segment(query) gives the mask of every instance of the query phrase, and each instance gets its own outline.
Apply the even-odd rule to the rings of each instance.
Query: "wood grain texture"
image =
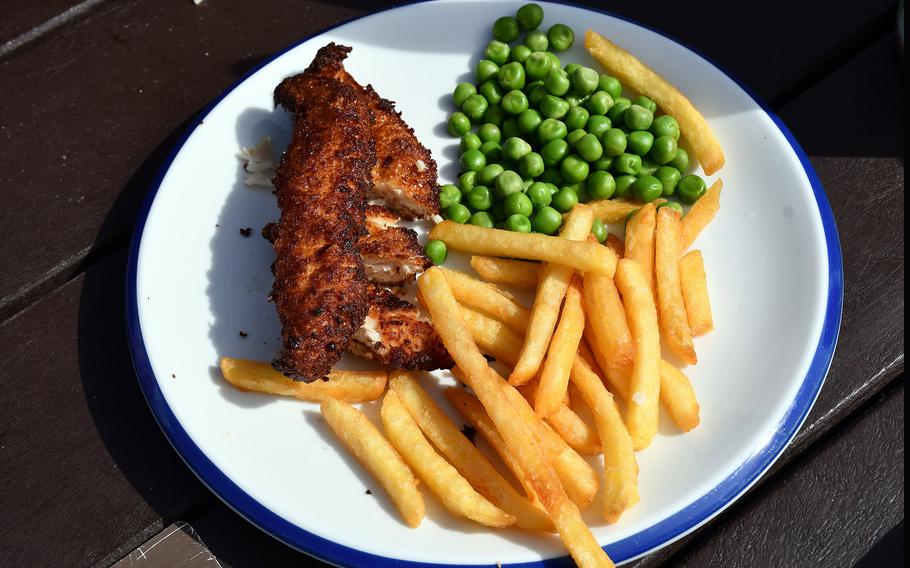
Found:
[[[0,3],[3,16],[0,20],[0,47],[40,27],[47,22],[62,15],[80,4],[80,0],[46,0],[39,2],[28,0],[8,0]]]

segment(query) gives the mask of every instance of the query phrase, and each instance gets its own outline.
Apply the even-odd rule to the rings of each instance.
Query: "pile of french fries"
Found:
[[[422,385],[432,380],[412,373],[334,371],[325,380],[307,384],[288,379],[264,363],[224,357],[220,363],[224,378],[238,389],[287,396],[320,403],[324,419],[345,446],[382,485],[408,526],[418,527],[426,511],[419,481],[454,515],[495,529],[513,525],[536,532],[557,532],[578,566],[613,566],[581,517],[581,511],[590,505],[602,484],[602,516],[611,524],[639,501],[635,452],[647,448],[656,436],[661,406],[678,428],[687,433],[699,424],[699,405],[688,377],[677,367],[698,362],[693,339],[714,329],[702,252],[688,249],[718,212],[722,183],[718,179],[683,218],[673,208],[616,199],[575,206],[558,236],[519,233],[443,222],[433,228],[428,238],[444,241],[449,249],[467,252],[476,276],[435,266],[418,277],[418,297],[456,365],[451,373],[468,388],[445,388],[445,397],[501,458],[521,487],[513,486],[436,403]],[[675,88],[622,49],[590,31],[585,46],[610,72],[678,117],[682,130],[709,174],[723,166],[723,153],[700,114]],[[590,235],[595,217],[607,224],[626,222],[625,240],[611,233],[603,246]],[[381,430],[349,403],[381,399]],[[508,288],[534,293],[533,304],[525,307]],[[601,477],[583,456],[601,455],[603,470]]]

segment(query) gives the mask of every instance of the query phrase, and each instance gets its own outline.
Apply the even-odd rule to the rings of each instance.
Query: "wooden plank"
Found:
[[[193,527],[185,522],[173,523],[112,565],[112,568],[160,568],[169,567],[192,568],[218,568],[222,566],[206,547]]]
[[[99,0],[78,1],[80,0],[46,0],[39,2],[23,1],[17,2],[15,7],[3,6],[3,16],[0,20],[0,54],[6,49],[11,49],[42,35],[53,29],[58,22],[68,21],[80,12],[87,12]],[[86,6],[80,7],[81,3]]]

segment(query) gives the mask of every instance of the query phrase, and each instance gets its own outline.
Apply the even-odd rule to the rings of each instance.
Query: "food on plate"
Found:
[[[633,213],[641,207],[643,203],[628,201],[617,198],[618,199],[600,200],[590,202],[589,206],[593,209],[595,217],[602,220],[605,223],[616,223],[624,221]]]
[[[387,373],[383,371],[354,371],[333,369],[323,380],[307,383],[290,379],[273,368],[268,363],[228,357],[221,357],[220,366],[223,377],[236,388],[245,391],[294,397],[302,400],[318,402],[331,398],[342,400],[348,402],[361,402],[379,399],[385,391],[387,382]]]
[[[608,367],[627,367],[631,365],[635,350],[625,313],[623,302],[612,278],[585,273],[583,291],[586,311],[589,315],[587,322],[593,341],[589,341],[590,348],[598,351]]]
[[[680,232],[681,236],[680,250],[684,251],[691,247],[698,236],[716,215],[720,207],[720,197],[723,186],[722,181],[718,178],[706,192],[703,197],[696,202],[682,219]]]
[[[654,294],[654,270],[655,248],[654,244],[656,221],[656,208],[653,203],[648,203],[631,215],[626,225],[625,252],[625,257],[636,261],[641,267],[646,277],[650,289]]]
[[[625,245],[623,240],[619,239],[620,238],[611,232],[607,237],[605,244],[607,247],[614,251],[615,254],[620,258],[624,257],[625,253]]]
[[[489,283],[510,285],[522,289],[536,289],[538,282],[540,263],[480,256],[472,256],[470,262],[473,269],[485,280]]]
[[[660,395],[661,401],[667,409],[671,418],[680,429],[687,432],[693,429],[698,425],[700,420],[699,413],[700,409],[694,391],[688,377],[673,365],[665,360],[661,360],[660,367]]]
[[[561,407],[567,391],[570,373],[583,333],[585,318],[582,300],[581,278],[576,274],[568,288],[557,326],[549,345],[534,399],[534,410],[540,417],[547,417],[553,414]]]
[[[382,206],[368,205],[365,211],[365,227],[367,232],[358,239],[357,248],[363,260],[366,274],[369,280],[382,285],[395,286],[412,282],[417,275],[432,264],[418,241],[417,233],[412,229],[395,225],[402,218],[395,212]]]
[[[686,97],[667,81],[628,52],[597,33],[590,30],[585,33],[585,47],[596,60],[618,79],[633,89],[652,100],[678,121],[678,131],[688,142],[707,175],[711,175],[721,169],[725,161],[723,152],[717,139],[702,115]]]
[[[433,493],[437,495],[447,510],[454,515],[467,518],[484,525],[498,528],[509,526],[515,523],[515,517],[502,511],[475,491],[464,477],[433,449],[398,397],[395,391],[391,390],[384,397],[381,409],[381,417],[383,428],[391,443],[409,466],[413,469]]]
[[[697,337],[705,334],[713,330],[713,320],[707,288],[707,280],[702,253],[698,250],[694,250],[687,253],[680,259],[679,266],[681,288],[683,296],[688,320],[693,336]]]
[[[671,208],[661,208],[658,213],[655,234],[655,277],[661,329],[662,334],[673,353],[688,364],[695,364],[697,360],[681,288],[679,273],[680,227],[679,214]]]
[[[523,332],[526,328],[530,319],[530,311],[519,304],[509,295],[492,284],[486,283],[476,279],[462,272],[443,268],[442,269],[452,288],[457,300],[463,304],[489,314],[516,330]]]
[[[465,306],[461,306],[460,310],[465,323],[478,347],[483,353],[492,357],[496,360],[510,366],[514,366],[519,359],[523,342],[523,331],[519,334],[512,328],[493,318],[477,312]]]
[[[366,416],[346,402],[334,399],[327,399],[321,403],[322,416],[331,429],[344,445],[383,487],[407,524],[412,527],[417,527],[424,517],[425,507],[423,497],[418,488],[418,481],[398,453]]]
[[[600,442],[597,430],[580,417],[575,411],[563,402],[559,404],[554,412],[547,416],[545,420],[556,433],[560,435],[567,444],[579,453],[591,455],[600,453]],[[528,401],[533,400],[536,385],[531,383],[518,388]],[[530,394],[526,394],[525,387],[531,387]]]

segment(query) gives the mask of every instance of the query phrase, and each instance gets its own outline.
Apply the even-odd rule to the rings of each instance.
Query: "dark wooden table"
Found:
[[[186,468],[159,431],[137,386],[125,340],[123,287],[126,250],[142,196],[175,140],[200,109],[253,66],[305,35],[380,7],[373,2],[208,0],[198,7],[189,0],[48,0],[36,3],[0,1],[0,430],[0,566],[104,566],[112,564],[177,520],[189,523],[224,567],[286,566],[316,563],[257,531],[214,498]],[[775,0],[733,3],[614,0],[603,7],[664,31],[708,55],[754,90],[785,120],[810,156],[833,205],[844,253],[846,292],[843,325],[831,372],[807,423],[777,465],[746,496],[712,522],[681,541],[634,564],[638,566],[824,566],[883,565],[903,548],[904,448],[904,112],[903,57],[894,36],[896,0],[807,2]]]

